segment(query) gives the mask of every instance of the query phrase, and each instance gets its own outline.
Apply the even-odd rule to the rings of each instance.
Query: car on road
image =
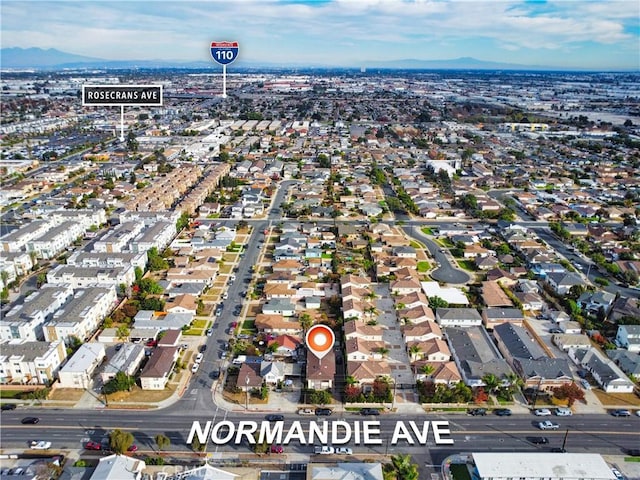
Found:
[[[327,446],[314,446],[314,454],[320,454],[322,455],[333,454],[335,453],[335,449],[333,447]]]
[[[538,409],[534,410],[534,414],[537,416],[549,416],[551,415],[551,411],[549,409],[545,408],[540,408],[542,409]]]
[[[314,415],[314,410],[309,408],[305,408],[301,409],[298,409],[297,413],[300,415],[304,415],[306,416],[310,415]]]
[[[567,451],[565,448],[559,447],[554,447],[549,450],[553,453],[567,453]]]
[[[220,352],[220,359],[224,360],[225,359],[226,359],[228,355],[226,351],[222,351],[224,352]]]
[[[332,414],[332,410],[327,408],[316,408],[315,411],[315,415],[318,416],[329,416]]]
[[[34,450],[47,450],[51,448],[51,442],[47,441],[38,441],[34,440],[30,442],[30,448]]]
[[[228,299],[228,292],[224,292],[221,297],[224,300]]]
[[[615,468],[611,468],[611,472],[615,475],[616,479],[621,480],[625,480],[625,478],[620,471]]]
[[[535,444],[548,444],[549,442],[548,438],[544,437],[527,437],[527,440],[532,443]]]
[[[615,409],[617,410],[613,410],[609,413],[613,416],[618,417],[627,417],[631,416],[631,412],[629,410],[625,409]]]
[[[234,321],[230,324],[231,329],[232,328],[236,328],[238,324],[238,322]],[[238,307],[235,308],[238,309]]]
[[[100,451],[102,448],[101,444],[93,441],[89,441],[84,445],[84,449],[87,450],[89,450]]]
[[[502,408],[500,409],[496,409],[494,410],[494,414],[498,416],[511,416],[512,414],[511,410],[507,408]]]
[[[378,409],[372,408],[362,408],[360,411],[361,415],[371,415],[375,416],[380,415],[380,411]]]
[[[549,420],[545,420],[547,421],[539,422],[537,427],[541,430],[555,430],[559,429],[559,424],[553,422]]]
[[[0,410],[3,411],[7,411],[14,410],[16,409],[16,405],[14,404],[3,404],[0,406]]]
[[[626,449],[625,452],[628,455],[634,457],[640,457],[640,449]]]
[[[563,332],[563,330],[559,328],[551,328],[547,331],[552,334],[562,334]]]
[[[283,452],[283,447],[280,445],[272,445],[270,449],[271,453],[282,454]]]
[[[23,424],[35,424],[39,423],[40,419],[37,417],[26,417],[21,420],[22,425]]]
[[[572,410],[569,408],[556,408],[555,412],[556,416],[572,416]]]
[[[211,378],[214,379],[214,380],[219,378],[221,374],[220,370],[218,369],[211,371]]]
[[[138,449],[137,445],[134,444],[130,446],[127,450],[128,452],[132,452],[132,453],[137,451]]]
[[[194,363],[192,367],[191,372],[195,374],[195,372],[196,374],[199,368],[199,363]]]
[[[579,381],[582,387],[586,390],[591,390],[591,386],[587,380],[585,379],[580,379],[580,381]]]
[[[198,353],[195,359],[196,364],[197,363],[199,363],[203,360],[204,356],[203,353]]]
[[[272,422],[275,421],[284,421],[284,416],[279,414],[268,414],[270,415],[266,415],[265,419],[268,421]]]
[[[209,327],[206,331],[206,336],[212,336],[213,330],[210,328]]]
[[[347,455],[351,455],[353,454],[353,450],[351,448],[343,447],[337,447],[339,448],[335,448],[335,454]]]
[[[205,352],[207,348],[207,346],[208,345],[204,344],[200,346],[199,349],[200,352]]]
[[[469,409],[467,410],[467,414],[474,416],[485,416],[486,414],[486,409],[482,408],[472,408],[474,409]]]

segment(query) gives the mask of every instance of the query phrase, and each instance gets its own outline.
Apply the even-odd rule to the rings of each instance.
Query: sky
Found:
[[[0,46],[55,48],[66,52],[111,60],[130,60],[211,61],[209,46],[212,41],[239,41],[239,60],[264,63],[356,67],[365,67],[381,61],[412,59],[441,60],[470,57],[485,61],[563,68],[640,70],[640,2],[636,0],[527,0],[318,0],[136,1],[56,1],[52,2],[3,0],[0,4]]]

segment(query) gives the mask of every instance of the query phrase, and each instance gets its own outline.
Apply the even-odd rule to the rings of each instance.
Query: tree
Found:
[[[47,282],[47,280],[46,273],[42,273],[42,272],[38,274],[36,278],[36,282],[37,288],[39,288]]]
[[[567,400],[569,408],[576,402],[574,401],[578,400],[583,401],[585,397],[584,391],[573,382],[571,384],[567,384],[557,387],[553,389],[553,393],[556,398],[560,400]]]
[[[303,313],[299,318],[299,322],[303,330],[303,332],[305,332],[313,325],[313,321],[312,317],[308,314],[307,313]]]
[[[134,438],[131,433],[122,431],[118,429],[112,431],[109,435],[109,445],[111,450],[115,453],[120,455],[127,451],[133,444]]]
[[[391,456],[391,465],[387,464],[384,468],[387,473],[395,476],[385,476],[385,480],[388,478],[394,478],[398,480],[419,480],[419,474],[417,465],[411,462],[411,456],[408,454],[399,454]]]
[[[414,345],[413,345],[409,348],[409,352],[413,361],[415,361],[416,360],[418,355],[421,351],[421,349],[420,345],[416,344]]]
[[[429,306],[433,311],[437,308],[446,308],[449,306],[448,302],[440,297],[436,296],[433,296],[429,297]]]
[[[0,272],[0,278],[2,282],[2,286],[6,288],[8,284],[9,273],[5,270],[4,270]]]
[[[117,328],[116,335],[119,341],[123,342],[127,340],[130,334],[130,329],[126,326],[122,325]]]
[[[267,352],[271,353],[272,354],[276,352],[280,345],[279,346],[278,342],[272,342],[267,348]]]
[[[500,380],[493,374],[489,373],[490,374],[487,374],[482,377],[482,381],[484,382],[486,390],[490,393],[494,393],[500,384]]]
[[[126,372],[118,371],[115,376],[104,385],[104,392],[108,394],[114,393],[120,391],[129,391],[136,383],[135,378],[124,373]]]
[[[189,215],[185,212],[183,212],[179,218],[176,223],[176,229],[179,233],[181,231],[189,225]]]
[[[425,364],[420,367],[420,372],[425,375],[428,376],[429,376],[435,371],[435,367],[433,365],[429,364]]]
[[[162,434],[157,434],[154,438],[155,441],[159,449],[162,450],[166,449],[170,444],[170,439],[166,436]]]

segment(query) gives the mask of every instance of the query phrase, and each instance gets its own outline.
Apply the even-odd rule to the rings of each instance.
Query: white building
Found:
[[[115,454],[101,458],[97,466],[88,480],[141,480],[142,476],[142,471],[147,467],[144,461],[130,457],[126,455],[120,455]]]
[[[0,384],[12,383],[21,384],[41,384],[48,385],[54,380],[60,366],[66,357],[66,350],[63,342],[59,341],[51,342],[13,340],[0,344]]]
[[[154,247],[161,253],[169,244],[177,232],[175,222],[158,221],[151,226],[146,228],[134,239],[131,242],[130,248],[132,252],[146,252]]]
[[[68,285],[61,284],[53,286],[47,285],[25,298],[21,304],[14,304],[7,314],[0,321],[0,340],[20,339],[34,341],[44,339],[43,324],[52,317],[54,313],[73,297],[73,289]]]
[[[110,268],[106,267],[77,267],[61,264],[56,267],[47,273],[47,283],[52,284],[70,284],[74,289],[97,285],[113,285],[117,287],[121,284],[128,286],[132,285],[135,280],[135,273],[134,268],[130,265]]]
[[[119,351],[111,358],[101,374],[102,382],[106,383],[110,380],[115,377],[117,373],[121,371],[130,376],[133,376],[137,370],[145,356],[145,349],[142,344],[123,343]]]
[[[6,234],[0,238],[0,250],[7,252],[16,252],[25,251],[27,242],[35,239],[41,236],[54,226],[53,222],[42,220],[36,220]]]
[[[60,370],[58,374],[59,378],[60,387],[65,388],[81,388],[85,389],[91,387],[91,377],[106,355],[104,345],[100,343],[86,343],[80,346],[80,347],[66,364]]]
[[[54,227],[42,235],[26,243],[26,248],[27,252],[34,252],[39,259],[50,259],[55,257],[67,247],[71,246],[75,240],[83,235],[84,230],[79,223],[68,221],[60,224]]]
[[[109,231],[93,244],[94,251],[99,252],[105,252],[109,253],[116,252],[120,252],[128,250],[130,242],[142,231],[145,225],[142,221],[128,221],[121,224]]]
[[[115,285],[102,287],[91,287],[76,290],[72,299],[62,308],[55,312],[52,318],[44,326],[44,336],[47,341],[51,341],[60,339],[67,341],[72,335],[85,342],[99,326],[102,321],[117,304],[117,297]]]

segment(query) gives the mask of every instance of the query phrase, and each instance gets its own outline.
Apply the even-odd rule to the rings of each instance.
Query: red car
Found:
[[[85,444],[84,448],[87,450],[96,450],[98,451],[102,449],[101,444],[93,441],[89,441]]]
[[[234,321],[234,322],[231,323],[231,327],[234,328],[236,328],[238,324],[238,323]]]
[[[283,447],[280,445],[272,445],[271,448],[271,453],[274,453],[279,454],[283,453]]]
[[[158,345],[158,341],[156,340],[148,340],[145,345],[148,347],[156,347]]]
[[[138,448],[135,444],[131,445],[127,450],[129,452],[135,452],[139,449]]]

